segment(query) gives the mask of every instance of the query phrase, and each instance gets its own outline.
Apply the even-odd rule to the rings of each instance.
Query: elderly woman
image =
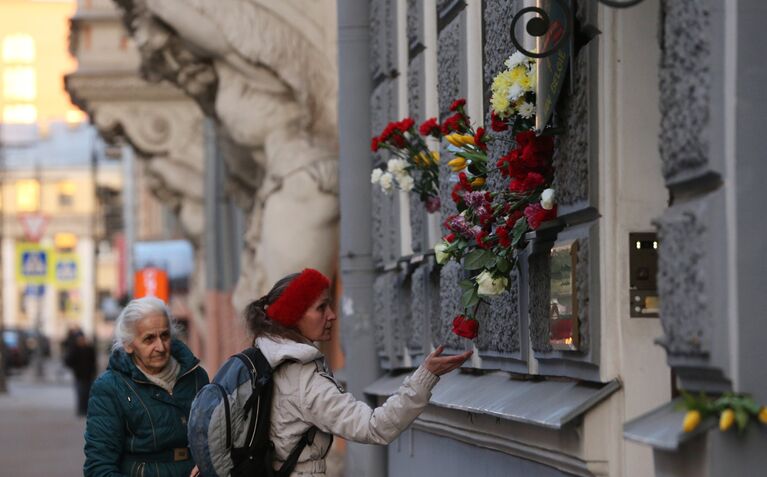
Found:
[[[199,389],[209,382],[207,374],[199,365],[199,361],[183,343],[175,338],[175,322],[164,303],[153,296],[131,301],[118,317],[115,328],[115,341],[107,370],[93,384],[89,401],[85,437],[84,476],[189,476],[194,466],[187,447],[187,421],[191,403]]]

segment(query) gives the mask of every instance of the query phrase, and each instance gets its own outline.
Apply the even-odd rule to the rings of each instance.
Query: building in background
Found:
[[[122,180],[118,163],[106,157],[94,129],[86,124],[49,123],[45,137],[30,141],[26,134],[23,141],[15,141],[12,135],[7,135],[4,150],[2,205],[3,320],[6,326],[40,330],[51,338],[62,338],[69,327],[78,326],[90,335],[96,334],[99,299],[111,293],[117,278],[117,258],[106,239],[108,229],[104,212],[110,205],[102,203],[97,192],[111,191],[112,196],[120,192]]]
[[[8,134],[17,142],[20,138],[36,139],[35,128],[45,137],[50,121],[83,122],[85,115],[73,105],[64,91],[61,79],[65,73],[75,68],[76,64],[73,58],[67,54],[66,46],[69,33],[68,22],[75,8],[75,1],[51,1],[10,0],[0,3],[0,78],[2,86],[0,97],[0,108],[4,134]]]

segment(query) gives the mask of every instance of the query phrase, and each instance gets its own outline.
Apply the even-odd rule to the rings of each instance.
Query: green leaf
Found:
[[[511,265],[509,261],[504,258],[500,257],[499,257],[496,264],[498,271],[504,274],[508,274],[511,268]]]
[[[464,290],[473,289],[476,285],[474,281],[467,279],[459,282],[459,286]]]
[[[467,270],[475,270],[483,268],[488,264],[494,259],[494,255],[490,252],[486,250],[482,249],[475,249],[466,256],[464,262],[464,268]]]
[[[739,432],[743,432],[747,426],[749,418],[748,419],[748,414],[742,407],[738,407],[734,410],[735,414],[735,420],[738,427]]]
[[[456,153],[456,156],[462,157],[476,161],[487,161],[487,155],[484,153],[471,151],[464,149],[461,151]]]
[[[528,223],[526,217],[520,217],[515,224],[512,230],[512,245],[516,246],[519,241],[524,233],[526,233],[528,229]]]
[[[753,415],[758,415],[761,408],[753,399],[749,398],[745,398],[743,401],[743,406],[745,410],[749,413]]]
[[[472,287],[472,288],[464,290],[462,294],[461,301],[464,308],[469,308],[475,305],[479,298],[476,288]]]

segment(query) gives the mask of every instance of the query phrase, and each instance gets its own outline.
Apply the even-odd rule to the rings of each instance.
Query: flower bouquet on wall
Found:
[[[492,85],[491,112],[491,129],[496,132],[510,131],[514,134],[515,146],[492,165],[488,163],[487,144],[499,138],[481,128],[473,129],[464,109],[465,100],[456,100],[451,108],[456,113],[446,120],[441,129],[445,138],[452,146],[456,156],[447,163],[458,178],[450,194],[458,213],[446,218],[443,224],[448,233],[434,247],[438,264],[453,260],[461,264],[469,277],[461,281],[463,313],[453,319],[453,333],[473,340],[479,332],[478,312],[480,306],[490,297],[503,293],[510,285],[509,277],[517,262],[517,255],[527,232],[538,229],[543,222],[556,218],[555,192],[552,188],[554,142],[552,137],[535,135],[535,62],[520,53],[515,53],[505,63],[506,69],[495,77]],[[485,185],[489,167],[495,167],[505,181],[501,190],[487,191]]]
[[[526,232],[538,229],[543,222],[556,218],[555,192],[552,188],[554,142],[552,136],[538,136],[535,131],[536,72],[535,61],[516,52],[505,63],[506,68],[495,77],[492,84],[491,113],[491,132],[482,127],[474,127],[466,111],[464,98],[455,100],[450,107],[451,115],[440,125],[435,118],[427,119],[416,131],[414,119],[408,118],[388,124],[381,134],[372,139],[371,151],[389,150],[395,157],[373,170],[370,181],[388,192],[396,186],[404,191],[416,190],[429,213],[439,210],[439,154],[428,149],[426,137],[443,138],[449,145],[447,149],[454,156],[446,163],[456,178],[450,194],[458,212],[444,219],[443,226],[447,232],[434,248],[436,260],[441,265],[452,259],[462,265],[468,277],[461,281],[463,313],[453,319],[453,333],[473,340],[479,331],[478,308],[490,297],[503,293],[510,285],[509,277],[517,262],[517,255]],[[492,165],[488,157],[488,144],[499,139],[494,133],[509,131],[514,135],[514,147]],[[487,190],[487,178],[491,168],[495,168],[506,182],[501,189]]]
[[[435,120],[433,126],[428,120],[416,132],[414,119],[406,118],[400,121],[390,122],[379,135],[372,138],[371,145],[371,151],[388,150],[395,156],[379,167],[374,168],[371,174],[371,183],[378,184],[384,192],[389,193],[395,186],[405,192],[416,191],[430,214],[440,209],[439,191],[439,153],[429,149],[426,143],[426,137],[431,136],[439,137],[439,128]]]

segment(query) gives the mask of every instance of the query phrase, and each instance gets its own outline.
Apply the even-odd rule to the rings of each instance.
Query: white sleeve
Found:
[[[324,432],[330,433],[355,442],[373,444],[388,444],[410,425],[428,404],[432,389],[440,379],[422,366],[406,379],[396,393],[388,398],[382,406],[372,410],[364,401],[358,401],[349,393],[341,392],[332,380],[313,369],[308,372],[302,373],[301,406],[306,421],[314,425]]]

